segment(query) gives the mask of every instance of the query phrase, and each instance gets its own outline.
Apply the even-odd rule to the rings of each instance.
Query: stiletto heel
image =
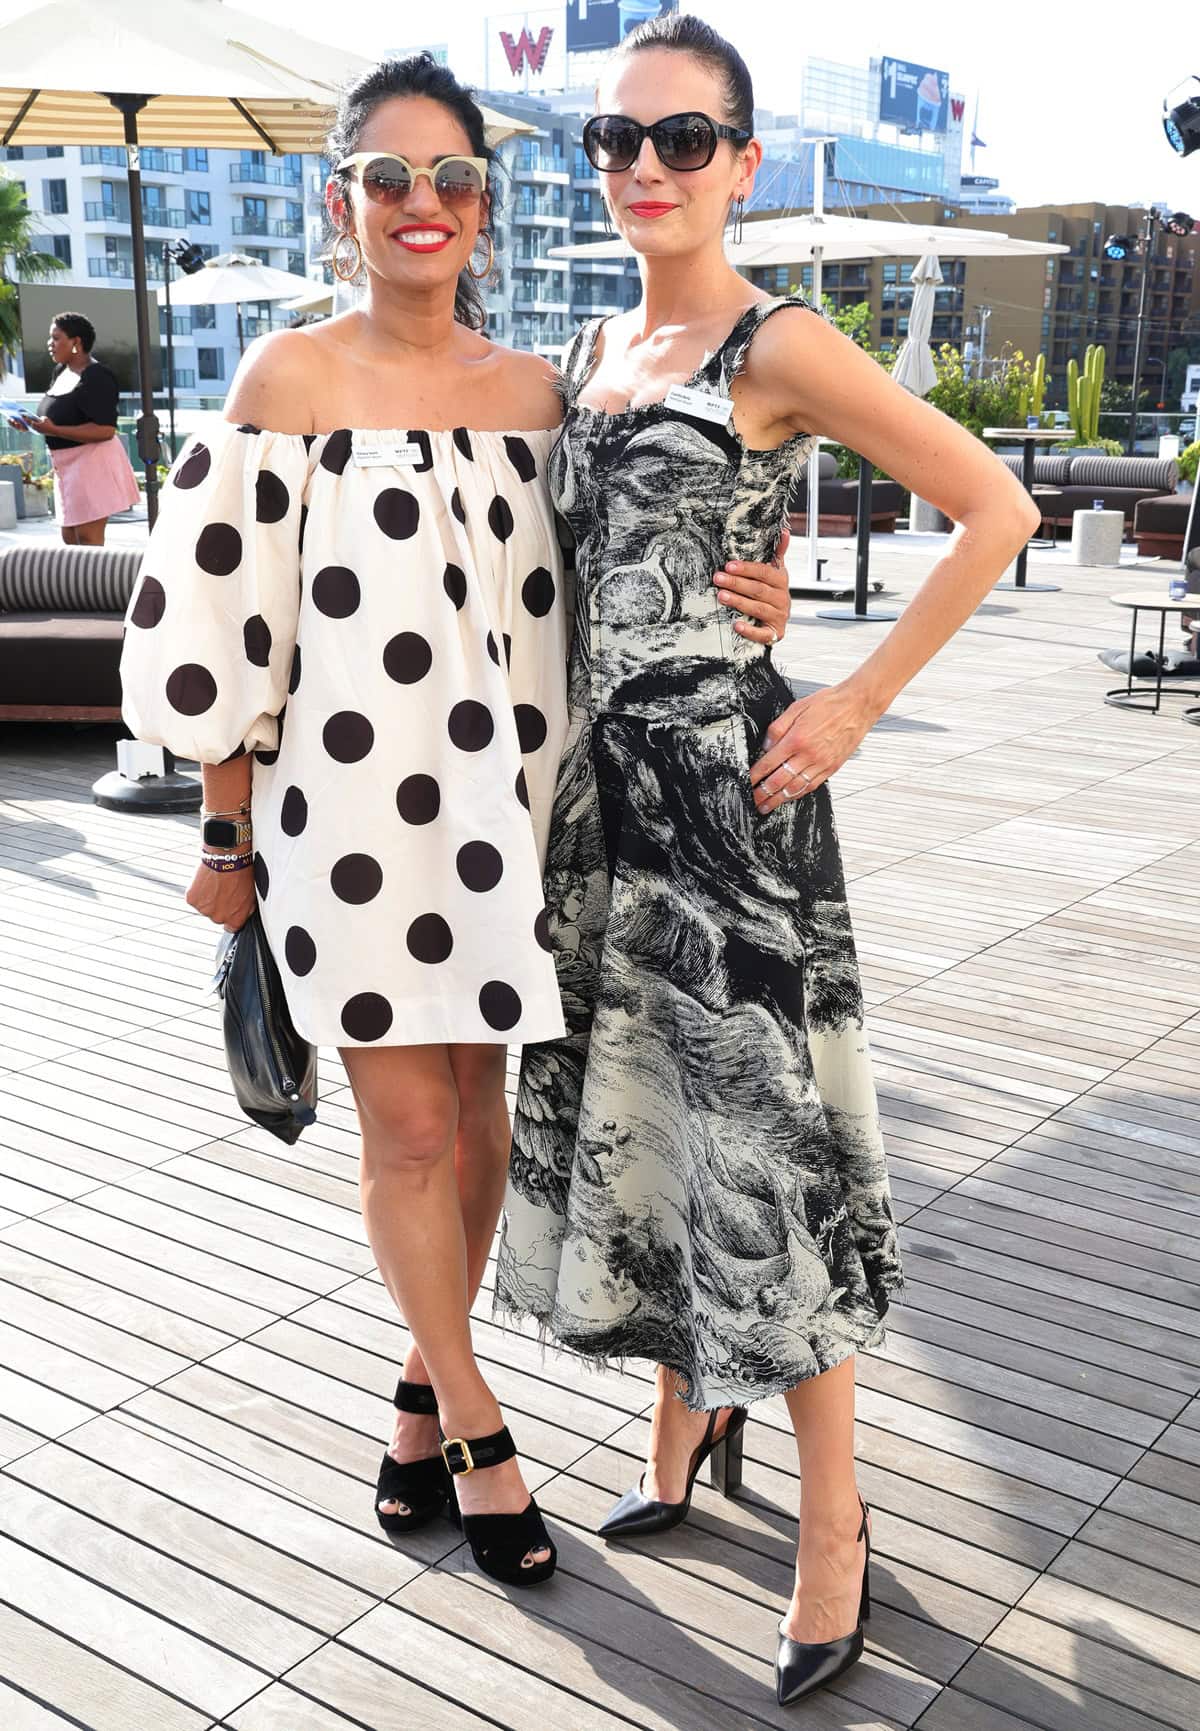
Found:
[[[710,1484],[724,1495],[731,1496],[741,1485],[743,1434],[748,1414],[745,1408],[733,1407],[725,1430],[718,1439],[713,1436],[720,1408],[710,1414],[704,1439],[694,1453],[689,1470],[684,1499],[677,1503],[667,1503],[645,1497],[641,1489],[644,1477],[618,1501],[598,1529],[598,1535],[607,1538],[636,1536],[668,1530],[682,1522],[688,1514],[696,1477],[705,1460],[710,1460]]]
[[[523,1511],[513,1514],[463,1514],[458,1506],[452,1478],[501,1464],[518,1454],[508,1427],[481,1439],[443,1438],[441,1446],[443,1460],[451,1478],[451,1496],[458,1522],[480,1570],[497,1581],[514,1586],[532,1586],[547,1580],[555,1571],[558,1556],[533,1496]],[[530,1551],[549,1549],[548,1560],[525,1567],[522,1560]]]
[[[429,1524],[454,1500],[450,1478],[441,1454],[401,1464],[385,1451],[378,1478],[375,1503],[377,1520],[386,1533],[412,1532]],[[398,1411],[433,1416],[437,1413],[436,1396],[431,1385],[411,1382],[402,1378],[397,1385],[393,1403]],[[383,1512],[379,1505],[387,1501],[396,1501],[407,1505],[409,1514]]]
[[[855,1629],[846,1636],[825,1643],[803,1643],[794,1641],[780,1630],[775,1666],[777,1698],[780,1705],[787,1706],[807,1697],[826,1686],[850,1668],[861,1656],[864,1644],[863,1626],[870,1616],[869,1570],[870,1566],[870,1540],[867,1505],[859,1498],[863,1515],[857,1539],[865,1543],[864,1567],[858,1622]]]

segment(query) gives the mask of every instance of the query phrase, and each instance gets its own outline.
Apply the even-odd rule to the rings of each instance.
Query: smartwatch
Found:
[[[202,825],[202,840],[206,846],[225,849],[243,846],[251,841],[252,825],[249,819],[234,819],[226,817],[213,816],[205,819]]]

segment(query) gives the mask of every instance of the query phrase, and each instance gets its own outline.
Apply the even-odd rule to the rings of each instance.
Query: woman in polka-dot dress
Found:
[[[235,930],[258,904],[299,1030],[341,1050],[362,1125],[362,1198],[368,1234],[381,1272],[412,1333],[375,1505],[386,1531],[411,1531],[444,1513],[459,1518],[482,1569],[516,1585],[546,1579],[555,1556],[496,1403],[472,1356],[469,1320],[499,1214],[510,1142],[503,1088],[506,1043],[557,1037],[564,1027],[544,911],[541,868],[565,723],[566,579],[545,468],[561,406],[559,377],[545,360],[488,343],[481,300],[464,267],[490,247],[491,157],[479,108],[447,71],[425,56],[377,67],[346,95],[330,145],[338,270],[367,272],[363,306],[344,317],[256,342],[241,367],[222,421],[193,439],[175,467],[130,607],[122,668],[126,718],[135,735],[202,762],[207,811],[253,822],[253,840],[207,856],[188,895],[193,907]],[[788,602],[753,588],[737,604],[781,623]]]

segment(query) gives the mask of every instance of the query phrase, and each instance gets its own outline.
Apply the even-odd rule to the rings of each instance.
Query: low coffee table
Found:
[[[1105,692],[1105,702],[1112,706],[1140,710],[1157,714],[1160,710],[1163,691],[1163,660],[1165,652],[1165,628],[1168,615],[1180,616],[1197,610],[1197,596],[1188,596],[1179,600],[1172,600],[1166,595],[1143,590],[1123,592],[1109,597],[1112,604],[1130,609],[1132,613],[1129,669],[1126,686]],[[1138,617],[1140,612],[1158,612],[1160,616],[1158,651],[1159,660],[1157,675],[1152,687],[1147,682],[1135,686],[1132,669],[1136,648]],[[1200,689],[1175,685],[1173,681],[1168,688],[1171,692],[1187,696],[1200,696]],[[1195,722],[1200,721],[1200,710],[1185,712],[1185,719]],[[1144,701],[1152,688],[1153,702]]]

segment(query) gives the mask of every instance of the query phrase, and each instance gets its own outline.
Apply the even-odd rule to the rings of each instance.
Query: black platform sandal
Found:
[[[453,1491],[445,1462],[441,1454],[400,1464],[386,1451],[380,1469],[376,1492],[376,1517],[386,1533],[405,1533],[417,1530],[429,1524],[454,1503]],[[394,1403],[397,1410],[406,1413],[437,1416],[437,1400],[432,1386],[402,1379],[397,1384]],[[407,1505],[409,1513],[385,1513],[379,1505],[390,1500]]]
[[[713,1437],[720,1408],[709,1416],[705,1437],[694,1452],[689,1469],[684,1500],[675,1504],[647,1498],[642,1491],[643,1478],[617,1502],[598,1529],[598,1535],[606,1539],[639,1536],[665,1531],[681,1523],[689,1512],[695,1480],[706,1458],[710,1461],[710,1483],[722,1496],[731,1497],[741,1487],[744,1433],[747,1416],[746,1408],[734,1407],[721,1437]]]
[[[478,1568],[489,1577],[511,1586],[532,1586],[545,1581],[554,1573],[558,1556],[533,1496],[521,1513],[465,1514],[459,1510],[452,1486],[451,1499]],[[507,1426],[482,1439],[451,1438],[442,1440],[442,1456],[451,1478],[498,1465],[517,1456],[517,1450]],[[522,1561],[529,1552],[548,1548],[550,1554],[547,1560],[524,1566]]]

